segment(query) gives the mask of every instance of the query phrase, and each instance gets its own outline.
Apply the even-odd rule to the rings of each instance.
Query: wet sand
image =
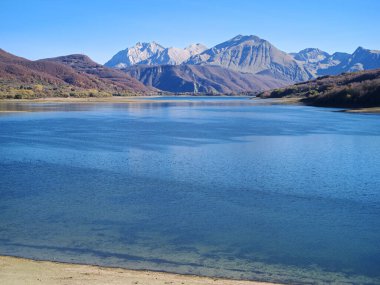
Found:
[[[96,266],[53,262],[47,261],[36,261],[28,259],[5,256],[0,256],[0,284],[9,285],[61,285],[72,284],[76,285],[80,284],[99,285],[120,285],[138,284],[161,285],[169,284],[172,285],[232,285],[269,285],[274,283],[233,280],[185,275],[148,271],[140,271],[117,268],[112,268]]]

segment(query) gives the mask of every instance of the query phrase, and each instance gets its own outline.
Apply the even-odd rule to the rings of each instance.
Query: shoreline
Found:
[[[380,107],[347,107],[325,106],[319,106],[309,105],[302,102],[302,98],[290,97],[285,97],[281,98],[257,98],[259,99],[266,100],[270,99],[271,100],[270,104],[273,105],[297,105],[313,107],[318,108],[327,108],[342,109],[337,112],[347,113],[351,113],[374,114],[380,113]]]
[[[207,277],[146,270],[134,270],[122,268],[59,262],[51,261],[42,261],[18,257],[0,255],[0,283],[10,285],[14,284],[43,285],[85,284],[96,285],[104,284],[111,285],[117,285],[121,284],[130,285],[142,284],[157,285],[161,284],[182,285],[273,285],[280,283],[273,283],[254,281]]]
[[[158,103],[169,103],[175,101],[175,97],[191,97],[198,98],[227,97],[245,98],[250,101],[256,100],[261,105],[295,105],[308,106],[317,108],[321,108],[320,106],[314,106],[305,104],[301,102],[302,98],[291,98],[287,97],[281,98],[264,98],[248,96],[202,96],[180,95],[172,95],[173,99],[169,98],[165,100],[155,98],[168,97],[171,96],[159,95],[155,95],[153,96],[131,96],[97,97],[75,98],[53,97],[30,99],[0,99],[0,104],[5,103],[35,103],[39,104],[60,103],[94,103],[92,104],[101,103],[123,103],[127,104]],[[352,108],[343,108],[322,106],[322,108],[336,108],[341,109],[337,112],[349,113],[374,114],[380,114],[380,107]],[[26,111],[18,111],[0,110],[0,113],[5,113],[24,112]],[[191,100],[181,100],[181,103],[192,102]]]
[[[115,96],[113,97],[91,97],[79,98],[51,97],[31,99],[0,99],[0,103],[108,103],[106,102],[115,103],[129,103],[138,102],[145,98],[154,98],[158,96],[124,96],[126,97],[120,96]]]
[[[45,98],[29,99],[0,99],[0,104],[5,103],[12,103],[10,104],[19,103],[33,103],[40,104],[63,103],[87,103],[85,104],[92,103],[123,103],[127,104],[136,103],[164,103],[171,102],[175,101],[175,98],[188,97],[203,99],[207,99],[215,97],[218,98],[229,98],[234,96],[195,96],[174,95],[172,96],[136,96],[124,97],[120,96],[116,97],[98,97],[76,98],[50,97]],[[240,99],[244,98],[248,100],[252,97],[246,96],[236,96],[234,97]],[[192,102],[192,100],[181,100],[181,102]],[[168,97],[165,100],[161,99],[163,97]]]
[[[152,102],[156,98],[166,97],[170,99],[167,100],[171,100],[170,97],[175,98],[187,97],[196,98],[253,98],[257,98],[252,96],[238,95],[234,96],[222,95],[214,95],[212,96],[202,95],[145,95],[138,95],[134,96],[122,96],[100,97],[45,97],[30,99],[0,99],[0,103],[3,102],[8,102],[6,103],[15,102],[43,103],[48,102],[48,103],[55,102],[79,102],[77,103],[84,102],[86,103],[91,102],[134,102],[139,101],[142,99],[152,99]]]
[[[353,108],[344,110],[341,112],[350,113],[366,113],[371,114],[380,113],[380,107],[368,107],[366,108]]]

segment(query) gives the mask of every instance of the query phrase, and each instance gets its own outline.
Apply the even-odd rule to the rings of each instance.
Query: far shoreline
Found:
[[[43,261],[10,256],[4,256],[0,255],[0,284],[7,284],[49,285],[80,284],[87,284],[96,285],[105,284],[109,285],[124,284],[129,285],[144,284],[157,285],[161,284],[184,285],[273,285],[281,283],[274,283],[244,280],[239,280],[214,277],[206,277],[195,275],[189,275],[146,270],[134,270],[122,268],[82,264],[68,263],[52,261]]]
[[[214,96],[200,95],[182,94],[180,95],[148,95],[126,96],[98,97],[87,97],[83,98],[65,97],[49,97],[30,99],[0,99],[0,104],[7,103],[36,103],[40,104],[59,103],[101,103],[122,103],[126,104],[141,103],[162,103],[173,102],[177,98],[185,97],[198,98],[236,98],[252,100],[256,100],[262,105],[293,105],[308,106],[318,108],[329,108],[342,109],[337,112],[349,113],[372,114],[380,114],[380,107],[372,107],[354,108],[330,106],[315,106],[306,104],[302,102],[302,98],[291,97],[273,98],[263,98],[254,96],[242,95],[235,96],[225,95],[212,95]],[[0,110],[1,113],[25,112],[23,111],[16,111]],[[160,98],[164,97],[173,97],[166,100],[159,99],[155,101],[155,98]],[[189,102],[191,101],[182,100],[181,102]],[[145,102],[144,99],[148,99]]]
[[[29,103],[88,103],[128,103],[141,102],[141,99],[150,99],[149,102],[156,102],[154,99],[157,98],[169,97],[176,98],[186,97],[197,98],[246,98],[248,99],[255,98],[254,96],[238,95],[240,96],[220,95],[215,95],[211,96],[203,95],[192,95],[153,95],[123,96],[101,97],[84,97],[80,98],[76,97],[45,97],[30,99],[0,99],[0,103],[20,103],[24,102]],[[159,100],[158,102],[164,102],[163,100]],[[171,99],[166,100],[171,102]]]

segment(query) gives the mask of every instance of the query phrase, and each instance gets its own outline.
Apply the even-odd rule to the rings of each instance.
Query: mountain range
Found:
[[[187,52],[189,48],[182,49],[174,48],[166,48],[154,42],[150,43],[139,43],[132,47],[119,52],[109,61],[105,65],[113,68],[120,69],[147,85],[151,84],[157,88],[172,92],[189,92],[189,84],[182,88],[190,79],[185,77],[195,78],[194,70],[202,70],[193,66],[217,66],[230,70],[236,78],[237,73],[246,78],[248,74],[265,76],[262,80],[271,80],[268,84],[255,85],[251,91],[263,90],[261,88],[278,87],[311,79],[326,75],[335,75],[341,73],[380,68],[380,51],[364,49],[360,47],[352,54],[338,52],[331,54],[316,48],[308,48],[296,53],[287,53],[278,49],[268,41],[252,35],[248,36],[239,35],[231,39],[208,49],[201,44],[191,45],[193,52]],[[164,75],[153,71],[163,70],[151,67],[163,65],[188,66],[188,68],[165,67],[164,71],[175,71]],[[206,90],[212,90],[212,87],[205,83]],[[242,88],[230,87],[239,93]],[[210,76],[209,69],[203,69],[207,74],[203,75]],[[181,82],[174,86],[173,82]],[[187,69],[187,75],[182,72]],[[194,88],[190,92],[199,90]],[[149,74],[149,80],[145,75]]]
[[[369,50],[359,46],[352,54],[337,52],[331,55],[316,48],[310,48],[302,50],[300,52],[291,54],[294,59],[302,63],[305,69],[309,73],[312,75],[310,79],[326,75],[335,75],[346,72],[353,72],[378,68],[380,67],[380,51],[376,50]]]
[[[105,65],[98,64],[85,55],[77,54],[33,61],[13,55],[0,49],[0,81],[2,90],[9,90],[8,86],[26,85],[28,89],[35,84],[40,84],[48,86],[50,91],[60,89],[65,94],[71,94],[71,89],[80,90],[96,89],[111,94],[124,94],[128,93],[149,94],[161,91],[179,93],[183,92],[194,93],[230,93],[228,94],[259,92],[313,79],[321,76],[338,74],[349,72],[380,68],[380,51],[367,49],[359,47],[352,54],[340,52],[330,54],[316,48],[308,48],[295,53],[287,53],[277,48],[269,42],[256,36],[237,35],[238,36],[209,48],[201,44],[192,44],[185,48],[170,47],[166,48],[156,42],[146,43],[138,43],[134,46],[123,50],[114,55]]]

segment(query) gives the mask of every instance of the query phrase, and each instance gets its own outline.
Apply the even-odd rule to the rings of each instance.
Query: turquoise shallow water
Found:
[[[279,105],[267,105],[243,98],[181,100],[171,102],[127,104],[2,104],[0,109],[32,111],[25,113],[3,113],[0,118],[0,254],[54,260],[237,278],[298,283],[335,283],[380,284],[380,116],[342,113],[332,109]]]

